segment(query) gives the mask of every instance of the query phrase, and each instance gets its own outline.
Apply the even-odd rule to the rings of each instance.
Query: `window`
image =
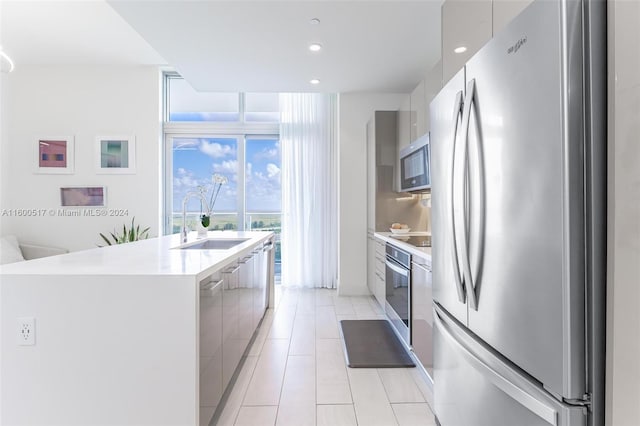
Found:
[[[238,229],[238,202],[237,198],[238,190],[238,137],[233,137],[171,137],[172,149],[172,210],[171,217],[172,229],[170,233],[180,232],[182,225],[182,203],[188,192],[197,192],[202,188],[209,188],[208,201],[212,193],[212,176],[215,172],[228,178],[228,183],[221,187],[215,202],[211,227],[213,229]],[[187,216],[187,226],[193,229],[202,211],[200,199],[193,197],[188,200],[186,208]]]
[[[279,140],[275,138],[255,137],[247,137],[245,141],[245,147],[246,199],[246,211],[254,213],[272,213],[281,211],[281,157]]]
[[[245,105],[244,117],[246,122],[266,122],[279,123],[279,98],[278,94],[268,93],[248,93],[244,95]]]
[[[168,106],[168,121],[175,122],[235,122],[239,120],[240,116],[240,97],[238,93],[220,93],[198,92],[191,87],[185,80],[178,76],[173,74],[167,74],[165,81],[168,98],[168,102],[164,103]]]
[[[182,226],[182,202],[189,191],[198,191],[200,187],[211,188],[211,178],[214,173],[225,175],[229,181],[221,187],[214,206],[210,229],[253,230],[272,230],[276,232],[276,273],[280,268],[281,186],[281,158],[279,138],[279,93],[202,93],[195,90],[177,74],[167,72],[165,76],[164,123],[164,158],[165,168],[164,191],[164,234],[179,233]],[[186,226],[193,229],[202,210],[198,198],[191,197],[186,206]]]

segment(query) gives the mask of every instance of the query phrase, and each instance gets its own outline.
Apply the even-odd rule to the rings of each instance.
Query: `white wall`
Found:
[[[339,175],[339,224],[340,228],[339,245],[339,281],[338,292],[342,295],[360,295],[369,294],[366,282],[367,255],[366,192],[366,124],[375,110],[397,110],[407,94],[344,93],[339,96],[339,120],[340,126],[339,141]]]
[[[157,68],[149,66],[30,66],[22,65],[10,74],[2,74],[2,126],[0,210],[5,214],[0,217],[0,235],[15,234],[20,240],[77,250],[94,247],[101,242],[98,234],[108,232],[127,223],[135,216],[136,223],[152,228],[152,235],[158,234],[160,126],[160,75]],[[123,217],[62,217],[55,212],[53,216],[47,211],[60,208],[60,186],[107,186],[108,209],[125,209],[129,214]],[[134,135],[136,139],[137,171],[132,175],[104,175],[95,173],[95,136]],[[75,173],[67,175],[35,174],[34,145],[38,138],[68,135],[75,136]],[[13,211],[21,209],[46,209],[44,216],[34,218],[16,217]]]
[[[640,426],[640,293],[640,168],[640,143],[638,138],[640,133],[640,55],[638,48],[640,41],[640,1],[613,1],[609,4],[609,143],[608,260],[607,328],[606,421],[607,426]]]

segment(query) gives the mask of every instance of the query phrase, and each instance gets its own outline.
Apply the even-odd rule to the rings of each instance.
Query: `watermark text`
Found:
[[[43,209],[37,208],[19,208],[15,209],[0,209],[0,217],[124,217],[129,216],[129,209],[91,208],[47,208]]]

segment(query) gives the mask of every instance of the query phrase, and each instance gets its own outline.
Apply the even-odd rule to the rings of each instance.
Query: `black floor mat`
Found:
[[[390,323],[385,320],[340,320],[341,325],[347,363],[350,368],[391,368],[416,367],[402,343],[396,335]]]

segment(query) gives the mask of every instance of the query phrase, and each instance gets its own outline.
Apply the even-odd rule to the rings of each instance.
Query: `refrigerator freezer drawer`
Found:
[[[434,382],[435,414],[442,426],[583,426],[587,424],[587,410],[583,407],[570,406],[557,400],[514,366],[504,361],[457,323],[450,316],[437,307],[434,313]]]

